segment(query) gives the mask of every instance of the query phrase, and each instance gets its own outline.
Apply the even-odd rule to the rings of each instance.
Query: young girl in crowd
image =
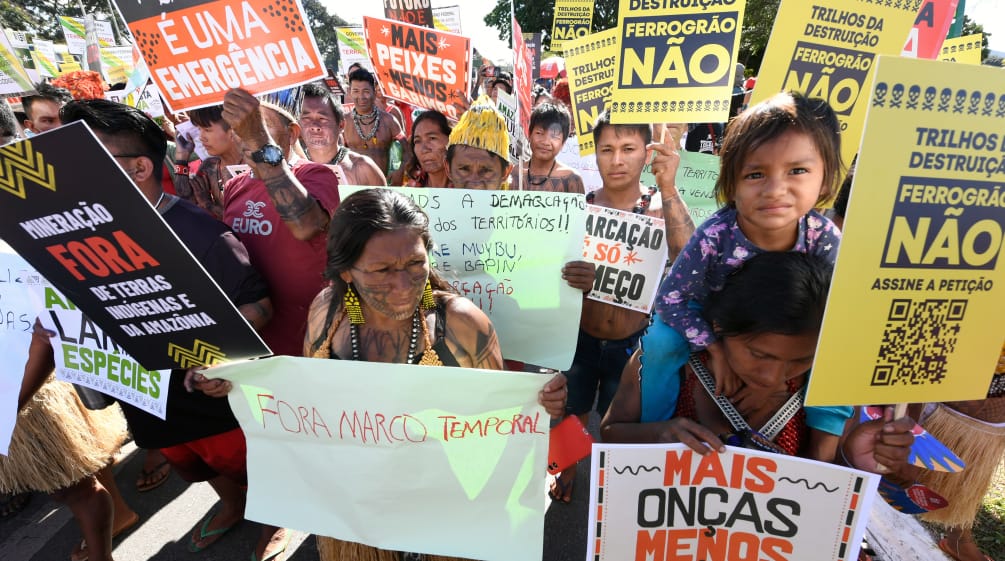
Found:
[[[677,372],[690,352],[706,350],[718,374],[717,385],[742,410],[744,391],[734,392],[736,384],[712,327],[703,320],[700,312],[710,292],[721,290],[727,276],[756,254],[771,251],[795,251],[819,255],[833,263],[841,234],[833,223],[813,209],[835,194],[842,170],[838,119],[826,101],[783,92],[745,111],[729,124],[720,152],[721,168],[715,188],[716,200],[725,205],[696,230],[661,285],[656,303],[657,315],[642,342],[643,354],[642,385],[668,388],[675,383],[667,373]],[[808,424],[832,434],[841,434],[851,408],[807,408]],[[643,404],[643,420],[667,419],[672,415],[675,398],[656,404]],[[753,357],[761,361],[772,357]]]

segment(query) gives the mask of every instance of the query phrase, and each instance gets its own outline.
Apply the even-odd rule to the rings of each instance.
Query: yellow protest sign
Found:
[[[745,0],[720,0],[715,2],[650,0],[621,0],[619,7],[619,33],[618,55],[620,65],[612,93],[611,123],[644,124],[656,122],[723,122],[727,120],[732,92]]]
[[[591,30],[594,4],[593,0],[556,0],[552,34],[551,50],[557,52],[563,52],[565,48],[564,41],[580,38],[589,35]]]
[[[879,58],[874,88],[849,207],[806,402],[810,405],[846,405],[983,399],[1001,349],[1005,326],[1000,319],[1005,295],[1005,243],[1005,189],[1005,73],[995,68],[884,56]]]
[[[595,121],[610,101],[612,88],[618,66],[617,51],[617,28],[604,31],[566,43],[566,68],[568,75],[574,125],[581,157],[595,153],[595,148],[592,132]]]
[[[894,3],[871,0],[848,2],[844,0],[817,0],[810,2],[799,0],[784,0],[780,7],[750,103],[755,104],[781,91],[795,91],[827,100],[836,112],[841,123],[842,137],[842,157],[847,164],[857,151],[866,111],[866,103],[856,103],[871,87],[871,73],[875,56],[881,54],[899,54],[914,23],[922,0],[907,0]]]
[[[941,61],[959,62],[965,64],[980,65],[982,61],[983,33],[976,34],[946,39],[943,44],[940,53],[937,58]]]

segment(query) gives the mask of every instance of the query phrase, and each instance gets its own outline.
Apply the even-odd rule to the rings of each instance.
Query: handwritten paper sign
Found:
[[[589,35],[592,27],[592,23],[594,4],[593,0],[556,0],[554,4],[554,16],[550,51],[561,52],[565,50],[565,41],[583,37]]]
[[[756,104],[782,91],[794,91],[827,100],[841,121],[842,157],[844,162],[851,162],[858,149],[867,107],[866,103],[858,103],[862,92],[870,92],[875,55],[881,54],[900,54],[923,0],[910,0],[894,3],[864,1],[850,3],[844,0],[815,0],[811,2],[787,0],[781,2],[750,103]]]
[[[211,368],[209,374],[234,381],[229,403],[247,438],[249,487],[246,518],[389,549],[490,560],[540,559],[543,544],[544,490],[549,417],[537,403],[537,394],[545,381],[540,375],[455,368],[282,357]],[[283,500],[276,501],[276,489],[282,488]]]
[[[620,0],[619,12],[618,74],[612,91],[611,123],[644,124],[655,122],[725,122],[728,117],[745,4],[745,0],[729,0],[714,3],[686,2],[641,2],[637,0]]]
[[[697,226],[717,211],[720,205],[714,198],[714,187],[720,173],[720,161],[718,156],[714,155],[694,152],[680,151],[680,161],[676,176],[675,184],[681,197],[687,205],[690,216]]]
[[[457,120],[469,106],[467,95],[469,89],[471,70],[471,44],[467,37],[384,19],[363,17],[367,51],[376,74],[388,97],[416,106],[439,111],[452,120]]]
[[[136,40],[153,79],[171,112],[220,104],[226,92],[233,88],[242,88],[253,94],[263,94],[325,77],[324,66],[299,0],[277,0],[265,3],[248,0],[179,0],[171,2],[134,2],[130,0],[116,0],[116,6]]]
[[[1005,178],[1002,126],[1005,121],[1005,73],[996,68],[883,56],[879,62],[842,239],[806,400],[811,405],[843,405],[984,399],[999,357],[1005,328],[1000,319],[1005,297],[1005,259],[1001,260],[1005,222],[1000,190]]]
[[[566,42],[566,67],[568,74],[573,119],[581,157],[596,153],[592,131],[595,121],[600,114],[609,104],[618,67],[618,58],[617,39],[619,30],[614,28],[578,39]]]
[[[699,455],[681,443],[649,446],[594,444],[590,490],[587,559],[602,561],[646,560],[659,561],[725,561],[768,559],[775,561],[843,561],[856,559],[880,476],[800,458],[731,447],[726,452]]]
[[[0,236],[146,369],[180,368],[269,354],[268,348],[91,132],[83,122],[75,122],[35,137],[0,148],[0,168],[9,172],[0,184]]]
[[[909,34],[901,55],[915,58],[936,59],[954,18],[959,0],[924,0]]]
[[[667,256],[664,221],[660,218],[587,204],[586,231],[583,250],[583,259],[596,264],[596,275],[593,289],[589,294],[590,299],[648,314],[651,309],[666,266]]]
[[[366,51],[362,25],[354,25],[356,26],[336,27],[336,35],[339,48],[339,71],[343,74],[348,74],[348,68],[356,62],[365,68],[370,68],[370,61]]]
[[[0,356],[7,367],[0,369],[0,454],[7,455],[10,441],[17,418],[17,404],[29,348],[34,320],[42,308],[38,288],[45,280],[8,245],[0,239]]]
[[[944,61],[957,62],[974,65],[980,65],[982,61],[983,33],[982,33],[946,39],[943,44],[938,60]]]
[[[38,315],[43,327],[57,334],[52,340],[57,378],[61,380],[90,388],[132,405],[157,417],[165,419],[170,371],[148,370],[131,357],[98,326],[78,309],[64,296],[49,285],[42,289],[44,311]]]
[[[491,320],[497,332],[504,357],[563,371],[571,365],[576,345],[583,294],[561,279],[561,269],[567,262],[582,259],[582,245],[585,233],[586,205],[584,195],[574,194],[519,191],[487,191],[439,188],[399,188],[429,215],[434,247],[430,255],[436,269],[463,296],[473,301]],[[339,185],[342,200],[362,187]]]
[[[431,28],[434,27],[433,11],[431,5],[430,0],[384,0],[384,13],[386,18],[403,22],[418,26]]]

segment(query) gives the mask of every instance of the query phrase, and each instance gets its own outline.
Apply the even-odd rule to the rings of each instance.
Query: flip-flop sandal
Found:
[[[284,529],[284,536],[278,543],[282,546],[271,553],[267,555],[260,560],[257,557],[256,552],[251,552],[251,561],[278,561],[280,556],[285,552],[291,539],[291,531],[288,529]],[[268,550],[268,544],[266,548]],[[270,544],[272,544],[270,539]]]
[[[71,553],[70,557],[71,561],[87,561],[89,557],[87,550],[86,540],[82,539],[76,550]],[[140,518],[138,514],[134,512],[134,516],[121,527],[113,532],[112,539],[114,539],[124,533],[133,528],[138,522]]]
[[[943,537],[938,543],[938,547],[948,556],[956,561],[963,561],[960,557],[951,550],[948,543],[947,538]],[[989,556],[983,555],[985,561],[993,561]]]
[[[136,483],[136,489],[140,492],[146,492],[157,488],[165,483],[171,472],[171,467],[168,461],[164,460],[150,470],[142,469],[139,477]]]
[[[0,495],[0,519],[8,518],[17,514],[23,510],[31,500],[31,492],[29,492],[14,494],[4,494]]]
[[[213,530],[208,530],[209,525],[215,517],[217,513],[210,513],[204,518],[197,535],[194,531],[192,534],[188,546],[188,550],[192,553],[198,553],[203,551],[218,542],[221,537],[232,529],[237,523],[224,527]],[[208,539],[210,540],[206,543],[200,546],[200,542],[204,542]]]

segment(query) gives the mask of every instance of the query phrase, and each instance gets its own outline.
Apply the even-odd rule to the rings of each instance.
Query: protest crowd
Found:
[[[30,85],[0,104],[1,160],[20,145],[38,145],[84,125],[272,355],[321,359],[318,367],[338,372],[336,360],[369,362],[374,376],[384,365],[402,365],[416,378],[431,366],[506,371],[534,378],[533,408],[542,416],[529,432],[544,434],[553,450],[529,475],[552,509],[592,492],[574,484],[578,469],[601,469],[599,487],[613,474],[589,444],[685,445],[667,452],[666,481],[672,481],[670,454],[693,459],[708,478],[717,468],[723,489],[769,478],[749,459],[731,472],[710,459],[748,450],[869,474],[879,489],[869,493],[901,513],[915,515],[940,527],[939,548],[956,561],[986,560],[971,532],[983,496],[1005,454],[1005,345],[993,351],[1000,356],[995,371],[979,373],[989,388],[972,391],[973,400],[804,403],[831,303],[836,271],[856,266],[838,257],[853,183],[860,201],[870,186],[856,142],[862,130],[844,133],[848,109],[806,88],[776,88],[736,62],[736,43],[725,44],[729,71],[714,88],[682,95],[677,113],[657,97],[600,98],[599,106],[584,109],[583,80],[574,58],[593,34],[565,40],[566,68],[546,79],[521,41],[512,64],[439,61],[441,78],[409,94],[407,80],[385,69],[394,49],[374,39],[370,25],[405,25],[404,50],[435,52],[435,39],[410,40],[413,18],[370,21],[361,61],[277,87],[226,87],[211,102],[158,98],[155,61],[137,89],[84,69],[35,77]],[[0,455],[0,517],[15,516],[39,492],[69,508],[82,534],[73,551],[51,553],[51,559],[111,561],[115,538],[144,522],[119,491],[120,484],[152,493],[173,474],[188,482],[209,482],[220,506],[205,515],[184,545],[194,555],[216,544],[244,519],[255,492],[253,437],[235,405],[249,389],[225,365],[174,363],[163,379],[163,413],[58,376],[64,326],[54,327],[40,307],[27,328],[26,360],[4,359],[20,384],[8,454]],[[635,559],[792,559],[799,506],[722,506],[720,520],[696,525],[742,537],[733,524],[761,527],[755,545],[737,546],[725,537],[711,545],[696,533],[690,558],[685,543],[653,529]],[[540,298],[519,298],[500,288],[509,281],[503,254],[467,269],[493,277],[494,294],[473,291],[452,264],[441,234],[456,234],[498,248],[562,243],[549,236],[563,229],[573,249],[551,248],[565,257],[538,264],[546,272],[522,289]],[[319,559],[328,561],[474,559],[448,544],[398,551],[364,531],[327,536],[316,530]],[[231,543],[236,559],[284,560],[291,530],[311,530],[264,519],[257,543]],[[116,481],[110,460],[130,438],[142,450],[144,467],[136,481]],[[959,469],[925,469],[916,444],[925,433],[967,467]],[[493,200],[527,209],[522,222],[480,217],[462,201]],[[705,161],[707,214],[695,214],[691,183],[682,178]],[[620,255],[642,249],[662,250],[653,270],[602,255],[616,244]],[[659,523],[629,527],[627,541],[657,525],[673,532],[673,500],[661,498]],[[529,209],[564,205],[553,227],[530,221]],[[800,527],[799,531],[851,542],[845,525]],[[568,360],[553,361],[512,343],[511,331]],[[411,438],[394,420],[373,432],[392,441]],[[300,408],[298,427],[337,429]],[[527,517],[523,501],[485,506]],[[446,474],[416,474],[418,488]],[[12,238],[8,247],[43,272]],[[375,377],[368,391],[396,393]],[[557,448],[587,447],[581,453],[555,457]],[[607,505],[590,502],[598,525]],[[64,253],[87,270],[101,265]],[[495,469],[485,458],[469,460],[481,470]],[[457,435],[443,423],[443,446]],[[484,378],[480,384],[486,395],[499,391]],[[284,489],[272,488],[272,500],[283,501]],[[138,269],[141,246],[128,259]],[[983,118],[994,119],[991,97]],[[871,82],[857,103],[867,105]]]

